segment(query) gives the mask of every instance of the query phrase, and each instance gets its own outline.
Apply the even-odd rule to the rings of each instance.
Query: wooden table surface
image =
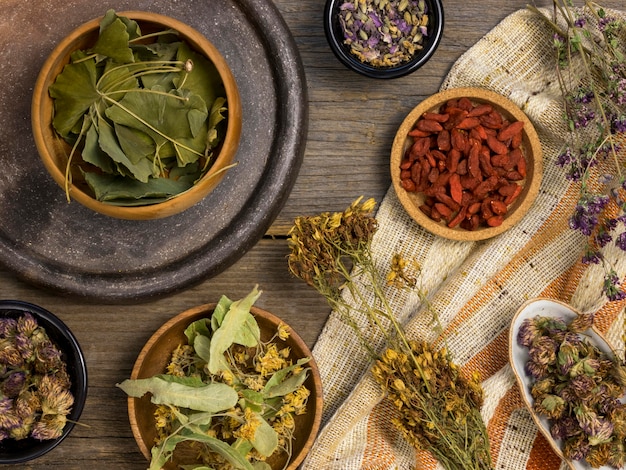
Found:
[[[305,67],[309,98],[309,131],[304,160],[294,187],[283,209],[266,235],[234,265],[222,273],[182,292],[153,301],[132,305],[93,304],[41,290],[16,279],[14,273],[0,269],[0,298],[22,300],[38,304],[57,314],[75,333],[85,353],[89,374],[88,398],[79,424],[66,440],[49,454],[30,463],[4,467],[19,469],[106,469],[138,470],[147,468],[147,462],[138,450],[129,426],[125,395],[114,385],[128,377],[136,357],[144,343],[157,328],[175,314],[197,305],[216,301],[223,293],[234,299],[246,295],[256,283],[264,291],[257,305],[278,315],[294,327],[312,348],[329,314],[329,307],[318,294],[288,273],[286,236],[295,216],[342,210],[361,194],[381,201],[390,185],[388,166],[389,152],[395,131],[407,113],[424,98],[436,92],[454,61],[507,15],[526,6],[527,0],[444,0],[445,16],[445,33],[438,49],[426,66],[409,76],[389,81],[383,81],[362,77],[344,68],[332,54],[326,42],[322,24],[323,0],[275,0],[296,41]],[[611,0],[602,4],[618,8],[625,8],[625,0]],[[548,0],[540,0],[537,6],[548,6]]]

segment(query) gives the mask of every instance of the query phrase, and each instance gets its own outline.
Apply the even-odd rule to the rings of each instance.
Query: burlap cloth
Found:
[[[601,268],[581,265],[580,259],[585,241],[582,236],[568,228],[568,220],[577,199],[578,186],[567,181],[563,169],[554,164],[565,134],[561,119],[560,94],[553,68],[552,33],[536,15],[521,9],[506,18],[457,61],[442,84],[442,89],[469,86],[488,88],[512,100],[526,112],[538,131],[544,152],[544,176],[538,198],[525,218],[505,234],[484,242],[455,242],[436,237],[423,230],[407,216],[391,188],[380,205],[376,215],[380,226],[373,243],[374,258],[383,275],[388,271],[392,255],[399,252],[408,260],[416,260],[422,267],[422,286],[440,315],[454,360],[467,371],[479,371],[487,397],[482,412],[488,427],[493,461],[497,469],[558,469],[563,465],[538,431],[521,400],[508,359],[508,335],[511,317],[525,300],[539,296],[563,300],[583,311],[597,311],[596,324],[615,348],[623,353],[624,302],[607,302],[601,292],[603,273]],[[414,454],[389,422],[390,411],[370,374],[367,356],[357,342],[351,329],[332,313],[313,351],[321,370],[325,401],[322,429],[303,467],[307,469],[434,469],[439,466],[425,453]],[[389,287],[387,294],[397,315],[406,325],[409,336],[434,341],[438,338],[429,322],[432,316],[421,311],[418,295]],[[625,254],[614,250],[605,254],[617,264],[619,275],[624,276]]]

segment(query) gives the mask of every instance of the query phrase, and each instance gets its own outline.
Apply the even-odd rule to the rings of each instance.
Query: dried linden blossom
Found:
[[[427,29],[429,21],[428,8],[424,0],[353,0],[344,2],[339,8],[339,20],[344,36],[344,43],[349,46],[352,54],[362,61],[376,67],[392,67],[411,60],[416,53],[423,49],[424,37],[428,36]]]

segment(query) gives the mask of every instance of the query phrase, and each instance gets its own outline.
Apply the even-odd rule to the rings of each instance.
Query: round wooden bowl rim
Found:
[[[316,395],[313,404],[315,413],[307,440],[298,454],[292,455],[286,470],[295,470],[302,462],[311,448],[319,430],[321,423],[323,400],[322,384],[318,366],[308,346],[295,330],[290,327],[290,336],[288,341],[296,347],[291,350],[297,349],[301,351],[303,357],[310,357],[308,364],[311,370],[310,378],[313,382],[313,389],[310,391]],[[141,350],[132,369],[130,379],[137,379],[144,362],[156,342],[168,331],[172,328],[182,324],[188,325],[194,321],[204,317],[209,319],[216,306],[216,303],[208,303],[191,308],[173,317],[165,323],[150,337]],[[136,398],[128,397],[127,402],[129,419],[133,435],[140,450],[147,460],[151,460],[151,453],[150,448],[143,440],[136,417]],[[287,324],[278,317],[263,309],[253,306],[250,311],[257,318],[263,319],[274,325]]]
[[[408,214],[414,221],[433,234],[446,238],[459,241],[475,241],[484,240],[500,234],[514,226],[527,213],[539,192],[543,172],[541,143],[533,124],[523,111],[512,102],[501,95],[486,89],[471,87],[464,87],[446,90],[435,94],[420,102],[404,119],[395,136],[392,146],[390,164],[391,178],[395,193]],[[423,199],[423,193],[409,193],[401,186],[399,165],[403,157],[408,133],[413,127],[415,123],[426,111],[438,109],[440,105],[451,99],[456,99],[466,97],[473,101],[494,103],[503,114],[509,114],[517,120],[524,122],[523,134],[528,143],[524,148],[528,167],[528,176],[524,184],[524,188],[518,200],[514,202],[512,211],[508,213],[500,227],[482,227],[473,231],[466,230],[459,227],[451,228],[442,223],[435,222],[427,216],[419,209],[419,205]]]
[[[225,59],[212,43],[202,34],[185,23],[170,17],[151,12],[130,10],[118,12],[118,16],[124,16],[139,22],[158,24],[175,30],[197,50],[201,51],[216,66],[225,88],[228,102],[228,124],[222,147],[211,169],[189,190],[161,203],[138,206],[118,206],[101,202],[74,185],[70,185],[70,197],[87,207],[101,214],[123,219],[144,220],[165,217],[181,212],[203,199],[217,184],[224,176],[224,170],[232,161],[239,145],[242,125],[242,111],[240,94],[233,74]],[[52,72],[59,62],[59,55],[69,56],[69,48],[84,35],[98,29],[101,20],[100,16],[82,24],[61,40],[47,58],[40,71],[35,84],[31,106],[31,117],[34,140],[44,165],[54,180],[61,188],[65,188],[65,170],[56,165],[46,142],[48,138],[43,128],[51,126],[51,116],[45,115],[42,108],[45,102],[51,103],[52,99],[48,93],[48,87],[56,77]],[[51,135],[56,135],[53,129]]]

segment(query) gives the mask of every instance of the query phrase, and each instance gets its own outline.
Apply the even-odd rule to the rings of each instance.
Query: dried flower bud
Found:
[[[9,366],[9,367],[20,368],[24,365],[24,360],[17,349],[12,345],[4,348],[0,350],[0,363]]]
[[[0,318],[0,339],[12,337],[17,331],[17,321],[13,318],[8,317]]]
[[[566,408],[566,402],[559,396],[550,394],[546,394],[535,402],[535,408],[537,412],[543,415],[547,416],[551,418],[558,418],[562,416]]]
[[[576,333],[585,331],[592,327],[594,320],[594,313],[587,313],[583,314],[577,315],[575,319],[571,322],[569,326],[569,330]]]
[[[18,396],[23,389],[26,383],[26,374],[22,371],[17,371],[10,374],[2,383],[0,389],[5,396],[9,398],[14,398]]]
[[[27,336],[31,336],[38,326],[38,324],[36,320],[32,314],[28,312],[26,312],[18,318],[17,323],[17,331],[26,335]]]
[[[626,388],[626,366],[622,363],[615,361],[614,366],[611,372],[613,377],[620,386]]]
[[[517,337],[517,341],[519,345],[529,348],[531,347],[534,340],[540,335],[540,331],[536,326],[535,320],[528,318],[523,321],[519,328]]]
[[[607,464],[615,468],[626,468],[626,443],[623,439],[621,440],[614,440],[609,447],[609,455],[606,464]]]
[[[34,424],[31,435],[34,439],[41,440],[46,440],[55,439],[61,436],[64,427],[67,421],[65,416],[57,415],[50,415],[46,416],[43,416],[41,420]]]
[[[580,435],[568,440],[564,443],[563,449],[563,453],[565,457],[571,460],[575,461],[579,461],[585,458],[588,454],[590,450],[590,446],[585,436],[584,435]]]
[[[529,355],[532,361],[547,366],[555,364],[557,355],[558,343],[550,337],[544,336],[535,340],[532,347],[529,350]]]

